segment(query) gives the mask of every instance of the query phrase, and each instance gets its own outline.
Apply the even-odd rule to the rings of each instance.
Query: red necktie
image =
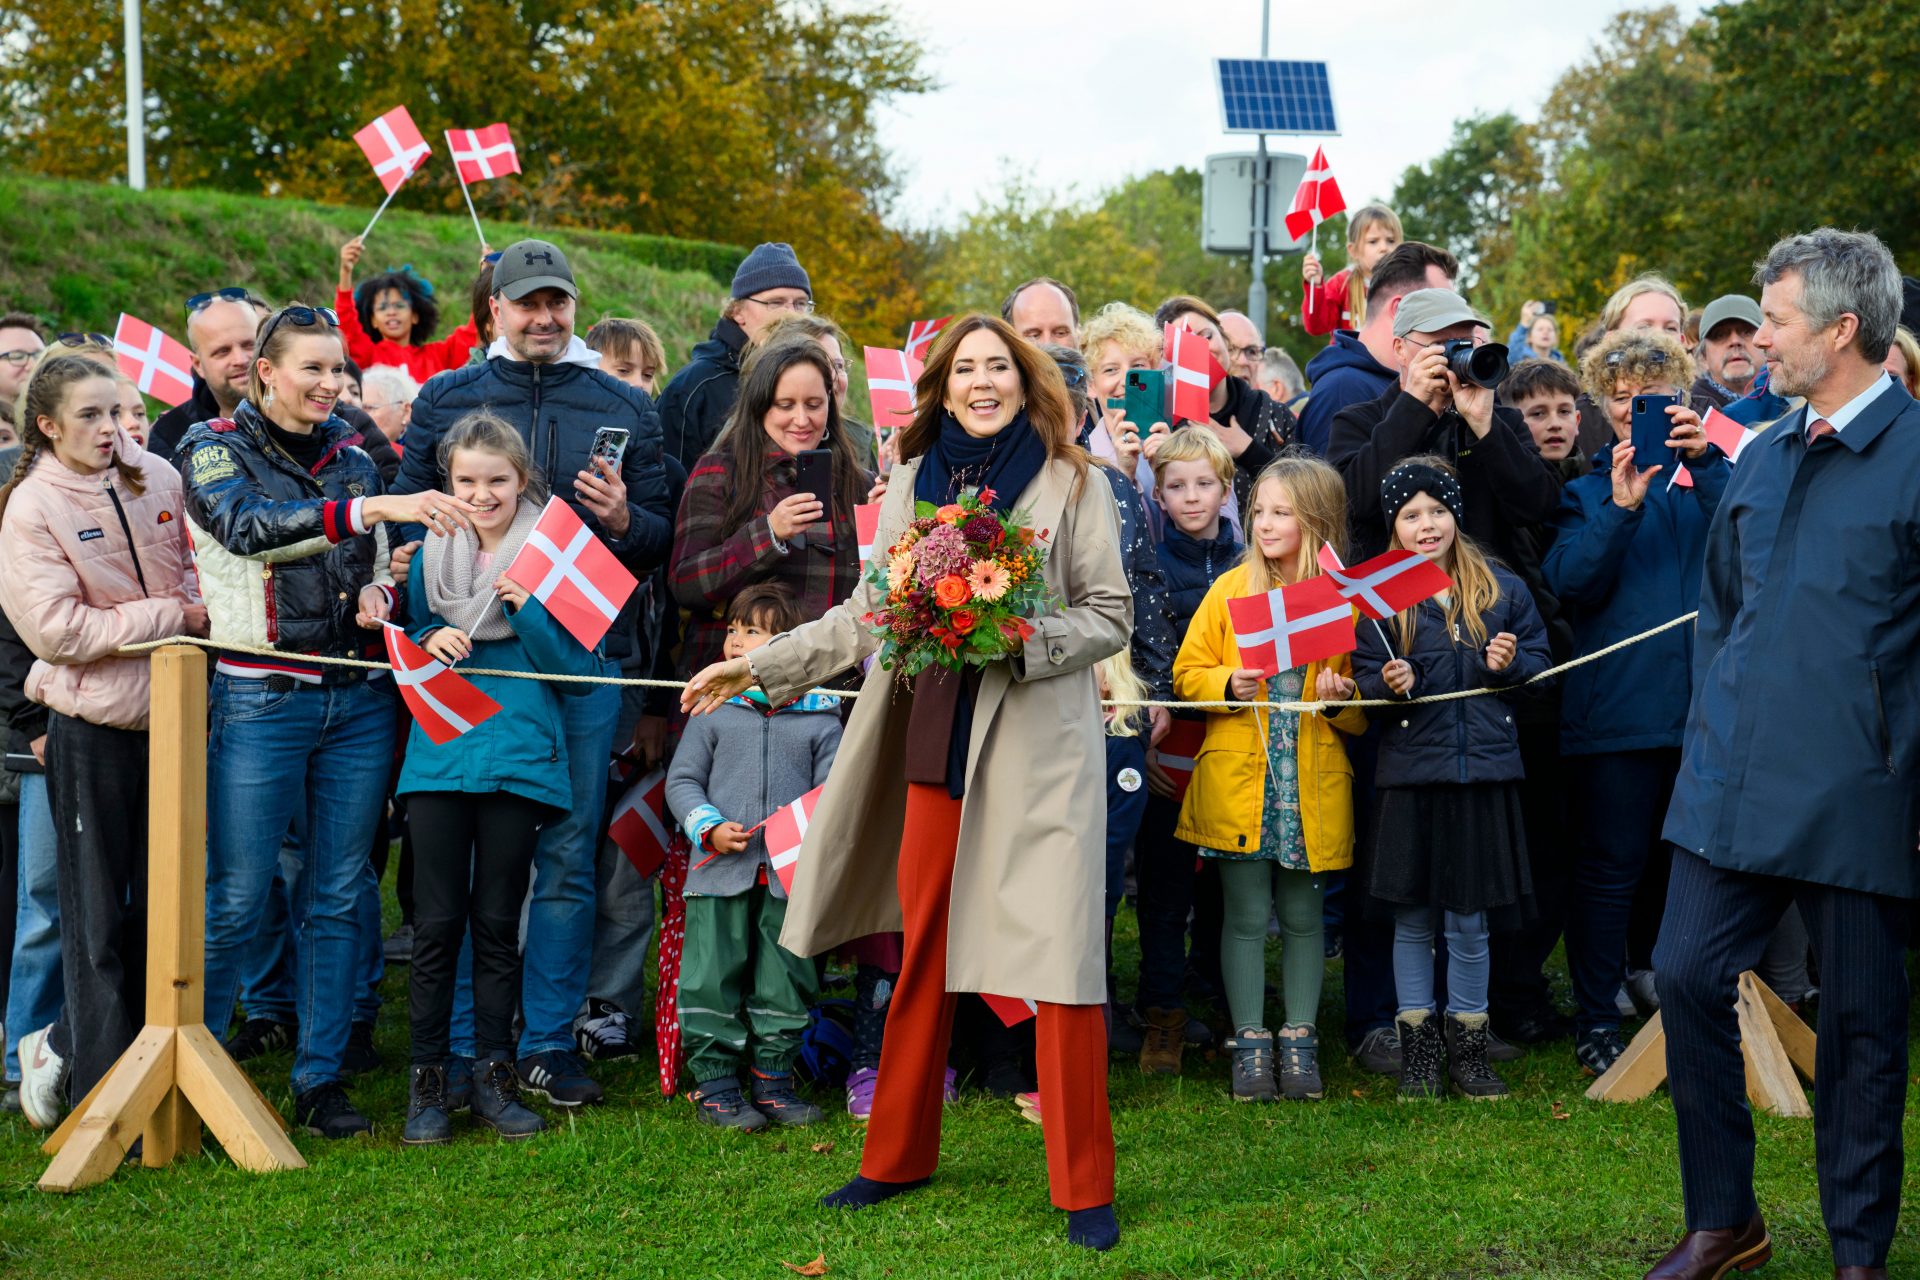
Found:
[[[1833,434],[1834,429],[1828,421],[1823,418],[1813,420],[1806,429],[1806,438],[1809,446],[1820,437]]]

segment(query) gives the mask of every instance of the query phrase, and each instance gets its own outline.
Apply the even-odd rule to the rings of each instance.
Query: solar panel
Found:
[[[1325,63],[1319,62],[1223,58],[1216,61],[1225,133],[1270,133],[1296,135],[1334,135],[1339,133]]]

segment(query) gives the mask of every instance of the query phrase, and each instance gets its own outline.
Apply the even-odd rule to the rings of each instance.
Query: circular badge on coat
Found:
[[[1142,776],[1139,771],[1131,767],[1121,769],[1117,776],[1117,782],[1122,790],[1130,793],[1138,790],[1142,784]]]

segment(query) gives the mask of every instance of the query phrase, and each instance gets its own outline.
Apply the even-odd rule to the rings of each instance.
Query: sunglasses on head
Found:
[[[69,332],[57,335],[55,341],[62,346],[77,348],[92,346],[98,347],[111,351],[113,347],[112,339],[104,334],[96,332]]]
[[[272,316],[260,338],[257,350],[264,352],[276,328],[284,321],[303,328],[323,323],[330,327],[338,327],[337,315],[331,308],[300,305],[291,305],[283,308]]]
[[[1088,374],[1084,367],[1076,365],[1060,365],[1060,370],[1067,386],[1071,389],[1079,389],[1086,386],[1088,379]]]
[[[225,300],[252,304],[256,301],[247,288],[234,286],[192,295],[186,299],[186,311],[191,315],[217,301]]]
[[[1648,364],[1655,367],[1662,366],[1669,360],[1666,352],[1657,348],[1640,354],[1641,358]],[[1616,368],[1622,364],[1628,356],[1629,352],[1623,349],[1613,351],[1606,356],[1605,365],[1609,368]]]

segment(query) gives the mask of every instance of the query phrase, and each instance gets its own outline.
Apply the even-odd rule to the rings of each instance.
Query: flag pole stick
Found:
[[[468,185],[456,159],[456,172],[475,231],[483,253],[486,251],[487,244],[480,226],[470,194]]]
[[[1377,634],[1390,659],[1396,658],[1394,651],[1377,619],[1370,619]]]
[[[381,203],[359,238],[363,242],[378,221],[397,192],[404,183],[404,178],[401,184],[397,184],[392,191],[388,192],[386,197]]]

